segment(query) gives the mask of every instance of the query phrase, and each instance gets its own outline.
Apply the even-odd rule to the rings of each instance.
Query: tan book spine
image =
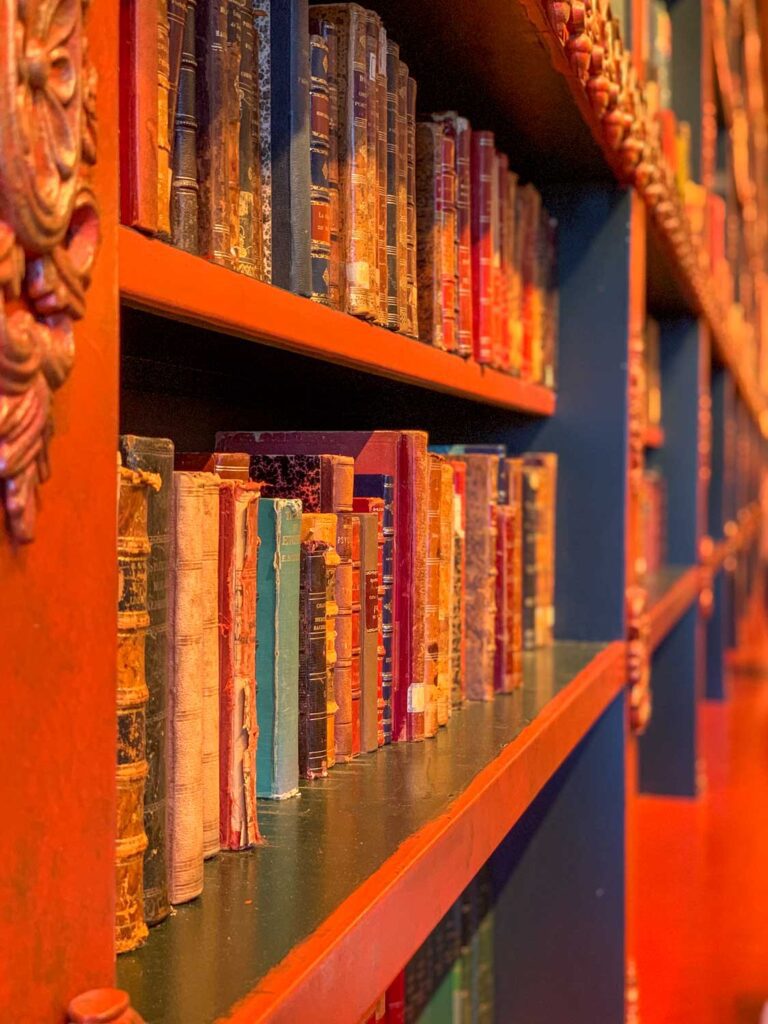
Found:
[[[438,348],[444,349],[441,287],[442,283],[443,241],[438,194],[442,170],[442,124],[429,121],[416,124],[416,192],[418,315],[419,335],[421,340]]]
[[[370,318],[380,323],[381,296],[381,273],[379,243],[380,234],[379,225],[379,197],[378,193],[379,181],[378,159],[379,153],[379,112],[377,79],[378,65],[379,35],[381,28],[381,21],[378,15],[371,11],[366,11],[366,72],[367,150],[367,192],[370,280]]]
[[[171,163],[171,149],[169,127],[170,61],[170,51],[167,0],[158,0],[157,45],[157,125],[158,173],[157,181],[158,197],[157,209],[158,217],[157,229],[160,235],[169,238],[171,232],[170,211],[172,176]]]
[[[438,725],[445,725],[452,712],[451,689],[451,659],[453,618],[452,613],[453,591],[453,576],[455,555],[454,548],[454,500],[453,469],[448,461],[442,460],[441,468],[439,518],[440,524],[440,569],[438,615],[439,632],[438,637]]]
[[[387,33],[380,25],[378,35],[378,44],[376,78],[377,128],[377,197],[378,201],[377,218],[377,257],[379,284],[379,298],[377,322],[385,327],[388,322],[387,300],[388,292],[387,233]]]
[[[220,817],[219,762],[219,672],[218,629],[219,607],[218,592],[219,570],[219,495],[220,477],[212,474],[202,474],[202,512],[199,527],[202,537],[202,592],[201,596],[203,620],[201,661],[202,681],[203,748],[203,805],[204,855],[207,859],[220,851],[219,827]]]
[[[396,236],[397,262],[397,292],[399,332],[411,334],[409,319],[407,270],[408,266],[408,135],[407,131],[408,89],[408,67],[403,61],[399,61],[398,66],[396,101],[396,197],[397,213]]]
[[[417,226],[416,203],[416,106],[417,86],[415,80],[409,76],[407,86],[407,117],[406,121],[407,139],[407,291],[408,317],[408,333],[414,337],[419,337],[417,266]]]

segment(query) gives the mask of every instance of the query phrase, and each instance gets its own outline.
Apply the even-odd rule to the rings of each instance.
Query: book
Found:
[[[167,129],[172,139],[175,118],[184,45],[183,41],[188,7],[188,0],[166,0],[166,12],[168,39],[168,85],[167,108]]]
[[[380,258],[386,251],[380,251],[380,243],[385,247],[385,238],[382,230],[384,226],[380,221],[379,184],[379,117],[378,72],[379,34],[383,31],[378,13],[365,9],[366,35],[365,64],[366,88],[366,119],[367,179],[366,183],[370,286],[370,304],[369,317],[375,322],[381,322],[382,303],[381,298],[382,274]]]
[[[301,295],[310,296],[312,291],[310,251],[311,226],[310,195],[309,19],[307,0],[271,0],[270,25],[271,71],[271,145],[272,283]]]
[[[166,855],[166,742],[169,671],[168,612],[169,555],[173,496],[174,445],[169,439],[123,435],[120,439],[120,450],[124,465],[129,469],[158,475],[161,487],[147,489],[147,528],[150,547],[147,570],[147,608],[149,619],[145,637],[145,675],[148,692],[146,715],[146,757],[148,768],[144,794],[144,827],[148,842],[143,865],[144,917],[149,927],[164,920],[169,914]]]
[[[493,207],[494,155],[494,134],[487,131],[473,131],[471,138],[471,180],[472,194],[471,211],[473,314],[473,354],[476,362],[489,363],[492,359],[493,329],[492,319],[493,293],[493,232],[492,227]]]
[[[298,794],[298,695],[299,661],[298,639],[299,609],[301,501],[293,499],[260,497],[259,502],[258,525],[261,544],[258,564],[257,587],[259,598],[257,612],[257,632],[259,643],[256,657],[257,697],[257,718],[259,725],[259,741],[257,753],[257,796],[275,799],[287,798]]]
[[[118,466],[119,499],[118,504],[118,540],[117,549],[119,588],[118,603],[117,676],[117,754],[116,762],[117,816],[115,851],[116,902],[115,907],[115,946],[118,953],[134,949],[146,939],[148,933],[144,915],[143,863],[148,841],[144,826],[144,792],[148,769],[146,757],[146,712],[149,695],[145,674],[145,639],[150,620],[148,610],[148,561],[150,545],[147,529],[147,496],[150,489],[159,490],[161,483],[160,476]]]
[[[227,0],[211,0],[205,3],[198,3],[196,10],[197,92],[197,171],[199,191],[198,196],[198,251],[209,260],[228,267],[233,265],[231,248],[230,227],[231,222],[227,139],[228,135],[227,104],[229,93],[227,86]]]
[[[553,453],[528,453],[523,460],[523,500],[529,502],[528,514],[529,536],[523,542],[528,589],[525,593],[524,608],[524,641],[525,649],[552,645],[555,619],[555,533],[557,456]],[[526,510],[524,506],[523,515],[523,529],[526,530]],[[529,571],[528,556],[533,558],[533,570]]]
[[[331,202],[329,178],[330,150],[330,106],[328,82],[329,65],[327,44],[321,36],[312,33],[309,40],[310,50],[310,151],[311,261],[312,299],[325,304],[330,304],[331,216]]]
[[[217,141],[226,148],[229,226],[228,230],[231,265],[232,269],[239,271],[240,197],[240,169],[239,162],[240,126],[240,77],[242,28],[245,0],[226,0],[227,10],[227,31],[224,56],[225,68],[225,137]]]
[[[419,335],[422,341],[445,349],[443,333],[443,297],[442,293],[443,239],[441,195],[443,127],[439,122],[418,122],[415,129],[416,158],[416,220],[417,230],[416,251]]]
[[[537,543],[540,510],[539,491],[541,484],[541,473],[539,467],[522,461],[522,529],[523,551],[523,613],[522,617],[524,650],[533,650],[537,645],[536,612],[538,594],[540,587],[536,577],[543,569],[538,562],[539,547]]]
[[[439,510],[440,536],[440,554],[438,616],[439,631],[438,636],[438,673],[437,677],[438,693],[438,725],[445,725],[452,713],[451,686],[451,655],[453,623],[452,606],[453,597],[454,547],[454,475],[452,467],[447,460],[441,459],[441,472]]]
[[[424,732],[425,737],[433,736],[437,733],[439,721],[438,706],[439,702],[438,681],[440,633],[439,615],[441,551],[441,529],[440,518],[442,471],[442,457],[430,451],[428,458],[428,481],[426,579],[424,632],[425,665]]]
[[[354,515],[344,517],[348,522],[350,542],[351,590],[350,611],[351,658],[350,673],[350,704],[349,709],[350,737],[348,745],[343,739],[337,746],[337,753],[351,757],[357,756],[361,751],[362,657],[361,659],[362,627],[361,614],[362,610],[361,537],[361,529],[359,517]],[[341,717],[342,727],[346,722],[347,716],[345,712]]]
[[[310,7],[310,30],[325,42],[327,53],[328,126],[328,145],[326,174],[328,193],[328,229],[330,250],[328,264],[328,303],[335,309],[343,309],[343,296],[341,234],[341,218],[338,113],[338,36],[336,24],[315,17]]]
[[[471,130],[468,120],[451,111],[433,114],[433,118],[443,124],[446,136],[452,140],[454,158],[453,169],[455,212],[455,224],[447,226],[446,236],[453,239],[453,271],[454,317],[456,342],[454,347],[458,354],[465,357],[472,356],[473,315],[472,310],[471,180]]]
[[[169,598],[169,625],[170,665],[168,713],[168,788],[167,792],[168,890],[171,904],[183,903],[199,895],[203,886],[203,540],[201,528],[203,513],[203,494],[208,474],[178,471],[174,475]]]
[[[466,696],[466,588],[465,584],[466,570],[466,464],[451,458],[450,463],[453,474],[453,571],[452,578],[450,666],[451,702],[454,707],[461,706]]]
[[[497,292],[498,318],[497,330],[494,339],[495,348],[494,363],[496,367],[506,372],[510,372],[512,365],[512,332],[510,300],[511,272],[511,258],[513,246],[513,217],[509,208],[509,193],[508,189],[509,161],[505,153],[496,153],[496,168],[498,200],[498,244]]]
[[[376,231],[378,282],[378,313],[375,321],[384,327],[388,325],[388,288],[387,219],[388,129],[387,34],[380,21],[377,36],[375,90],[377,112],[376,123],[377,214]]]
[[[327,572],[326,555],[327,545],[312,538],[304,522],[306,514],[302,518],[302,536],[301,551],[299,633],[299,712],[298,767],[300,777],[307,779],[326,777],[328,770],[327,699],[328,677],[326,660],[327,648]]]
[[[397,68],[396,153],[397,251],[398,306],[399,330],[405,334],[413,334],[410,318],[408,283],[408,92],[409,70],[407,64],[399,59]]]
[[[386,54],[386,163],[385,168],[386,186],[385,203],[386,225],[386,260],[387,272],[386,305],[387,315],[386,324],[390,329],[400,330],[398,268],[398,89],[399,45],[388,38]]]
[[[417,235],[416,195],[416,127],[417,85],[415,79],[409,76],[407,80],[406,136],[407,148],[407,242],[406,249],[407,261],[406,268],[407,290],[407,333],[416,338],[419,338],[418,299]]]
[[[160,236],[167,238],[170,234],[171,165],[171,145],[169,128],[170,58],[169,27],[167,0],[158,0],[156,9],[157,21],[157,107],[155,120],[157,135],[157,231]]]
[[[261,220],[259,212],[260,194],[260,179],[257,152],[259,136],[256,69],[256,42],[254,20],[251,12],[252,4],[245,0],[239,0],[240,8],[239,71],[237,81],[237,94],[239,110],[239,121],[237,133],[238,179],[237,230],[235,238],[238,271],[252,277],[259,277],[261,272]]]
[[[220,732],[219,682],[219,477],[213,473],[201,473],[201,516],[197,526],[202,535],[202,569],[201,592],[202,614],[202,644],[201,655],[203,738],[202,760],[203,776],[203,829],[204,857],[216,855],[220,848],[219,736]]]
[[[384,660],[385,654],[383,625],[384,581],[384,502],[382,498],[357,496],[352,502],[355,514],[372,517],[370,522],[361,520],[361,540],[363,583],[362,587],[363,605],[361,612],[361,622],[366,633],[362,650],[363,660],[361,666],[362,694],[361,715],[362,748],[368,751],[384,745]]]
[[[272,113],[271,52],[271,0],[253,0],[251,10],[254,33],[254,79],[255,97],[254,118],[258,131],[258,138],[254,143],[255,164],[258,168],[258,178],[260,201],[256,203],[257,216],[260,213],[261,257],[261,280],[272,283],[272,148],[271,135]]]
[[[170,201],[170,222],[171,240],[175,246],[193,254],[197,253],[199,245],[197,146],[196,84],[197,66],[195,38],[196,0],[187,0],[183,4],[176,0],[171,1],[179,13],[182,5],[185,9],[178,81],[177,102],[172,109],[173,122],[172,173]]]

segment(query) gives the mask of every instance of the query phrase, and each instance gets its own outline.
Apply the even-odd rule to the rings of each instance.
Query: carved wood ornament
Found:
[[[73,323],[85,313],[84,293],[88,286],[99,238],[99,222],[95,198],[88,185],[88,172],[96,157],[95,72],[88,59],[83,23],[88,0],[0,0],[0,64],[4,72],[0,85],[0,482],[8,532],[16,542],[30,542],[34,536],[38,484],[49,477],[48,442],[52,432],[52,394],[67,378],[75,361]]]
[[[634,733],[642,734],[649,723],[652,711],[650,629],[650,618],[647,605],[647,591],[641,586],[630,586],[626,594],[627,620],[627,671],[630,696],[629,703],[630,725]]]

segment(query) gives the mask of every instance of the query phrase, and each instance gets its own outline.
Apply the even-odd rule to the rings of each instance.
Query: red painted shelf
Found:
[[[698,597],[701,577],[698,566],[666,566],[657,573],[650,575],[644,583],[648,594],[650,621],[650,642],[652,651],[659,645]]]
[[[236,273],[152,239],[124,226],[119,231],[119,276],[122,301],[132,307],[243,338],[455,396],[542,416],[554,413],[556,396],[550,388],[522,382],[511,376],[333,310],[283,290]]]
[[[561,643],[524,656],[524,686],[514,694],[464,706],[434,740],[416,744],[398,744],[334,769],[326,780],[303,785],[300,799],[277,802],[259,801],[260,822],[268,843],[247,854],[223,854],[206,864],[204,894],[152,931],[145,947],[117,959],[118,981],[142,1016],[153,1024],[206,1024],[215,1019],[233,1024],[312,1021],[316,1024],[356,1024],[424,939],[626,683],[626,648],[619,640],[610,644]]]

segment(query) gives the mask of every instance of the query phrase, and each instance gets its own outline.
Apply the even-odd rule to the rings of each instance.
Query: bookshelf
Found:
[[[76,372],[56,397],[51,481],[44,486],[35,544],[22,548],[0,540],[0,618],[7,626],[3,661],[9,704],[0,732],[12,793],[9,828],[0,833],[0,856],[7,867],[0,885],[0,942],[14,953],[0,976],[0,1005],[21,1006],[30,1020],[60,1024],[72,996],[117,982],[149,1024],[304,1020],[356,1024],[481,866],[490,864],[497,898],[496,937],[508,965],[496,988],[499,1020],[585,1024],[623,1019],[632,945],[632,806],[638,790],[695,798],[698,754],[696,720],[701,698],[727,699],[724,663],[756,584],[760,512],[756,503],[768,416],[758,368],[715,297],[715,284],[696,262],[689,236],[662,213],[612,149],[539,0],[445,0],[391,0],[374,3],[419,81],[422,109],[454,108],[493,132],[522,178],[536,184],[559,221],[560,326],[556,393],[486,368],[193,257],[119,223],[118,4],[100,0],[90,6],[89,46],[98,74],[99,160],[92,183],[101,207],[102,249],[76,336]],[[216,427],[327,427],[330,408],[346,428],[425,427],[437,442],[505,443],[511,452],[556,451],[561,462],[557,511],[556,645],[525,658],[525,686],[516,695],[464,709],[433,742],[396,746],[339,771],[291,804],[265,808],[261,817],[270,844],[252,854],[222,856],[206,866],[206,896],[152,931],[147,946],[114,962],[112,913],[114,893],[115,440],[119,431],[167,434],[191,449],[209,446]],[[700,178],[710,185],[732,173],[728,136],[744,103],[723,32],[724,4],[675,3],[679,117],[691,120]],[[664,474],[669,485],[668,563],[649,579],[641,577],[634,529],[636,458]],[[661,323],[664,428],[636,431],[630,367],[646,314]],[[630,729],[628,636],[648,626],[642,655],[654,696],[653,718],[640,739]],[[627,610],[627,591],[642,588],[646,603],[641,623]],[[754,183],[739,178],[736,191],[742,217]],[[637,3],[631,33],[642,23],[645,4]],[[709,153],[714,118],[720,156]],[[52,806],[49,779],[62,781]],[[366,830],[354,812],[369,809]]]

